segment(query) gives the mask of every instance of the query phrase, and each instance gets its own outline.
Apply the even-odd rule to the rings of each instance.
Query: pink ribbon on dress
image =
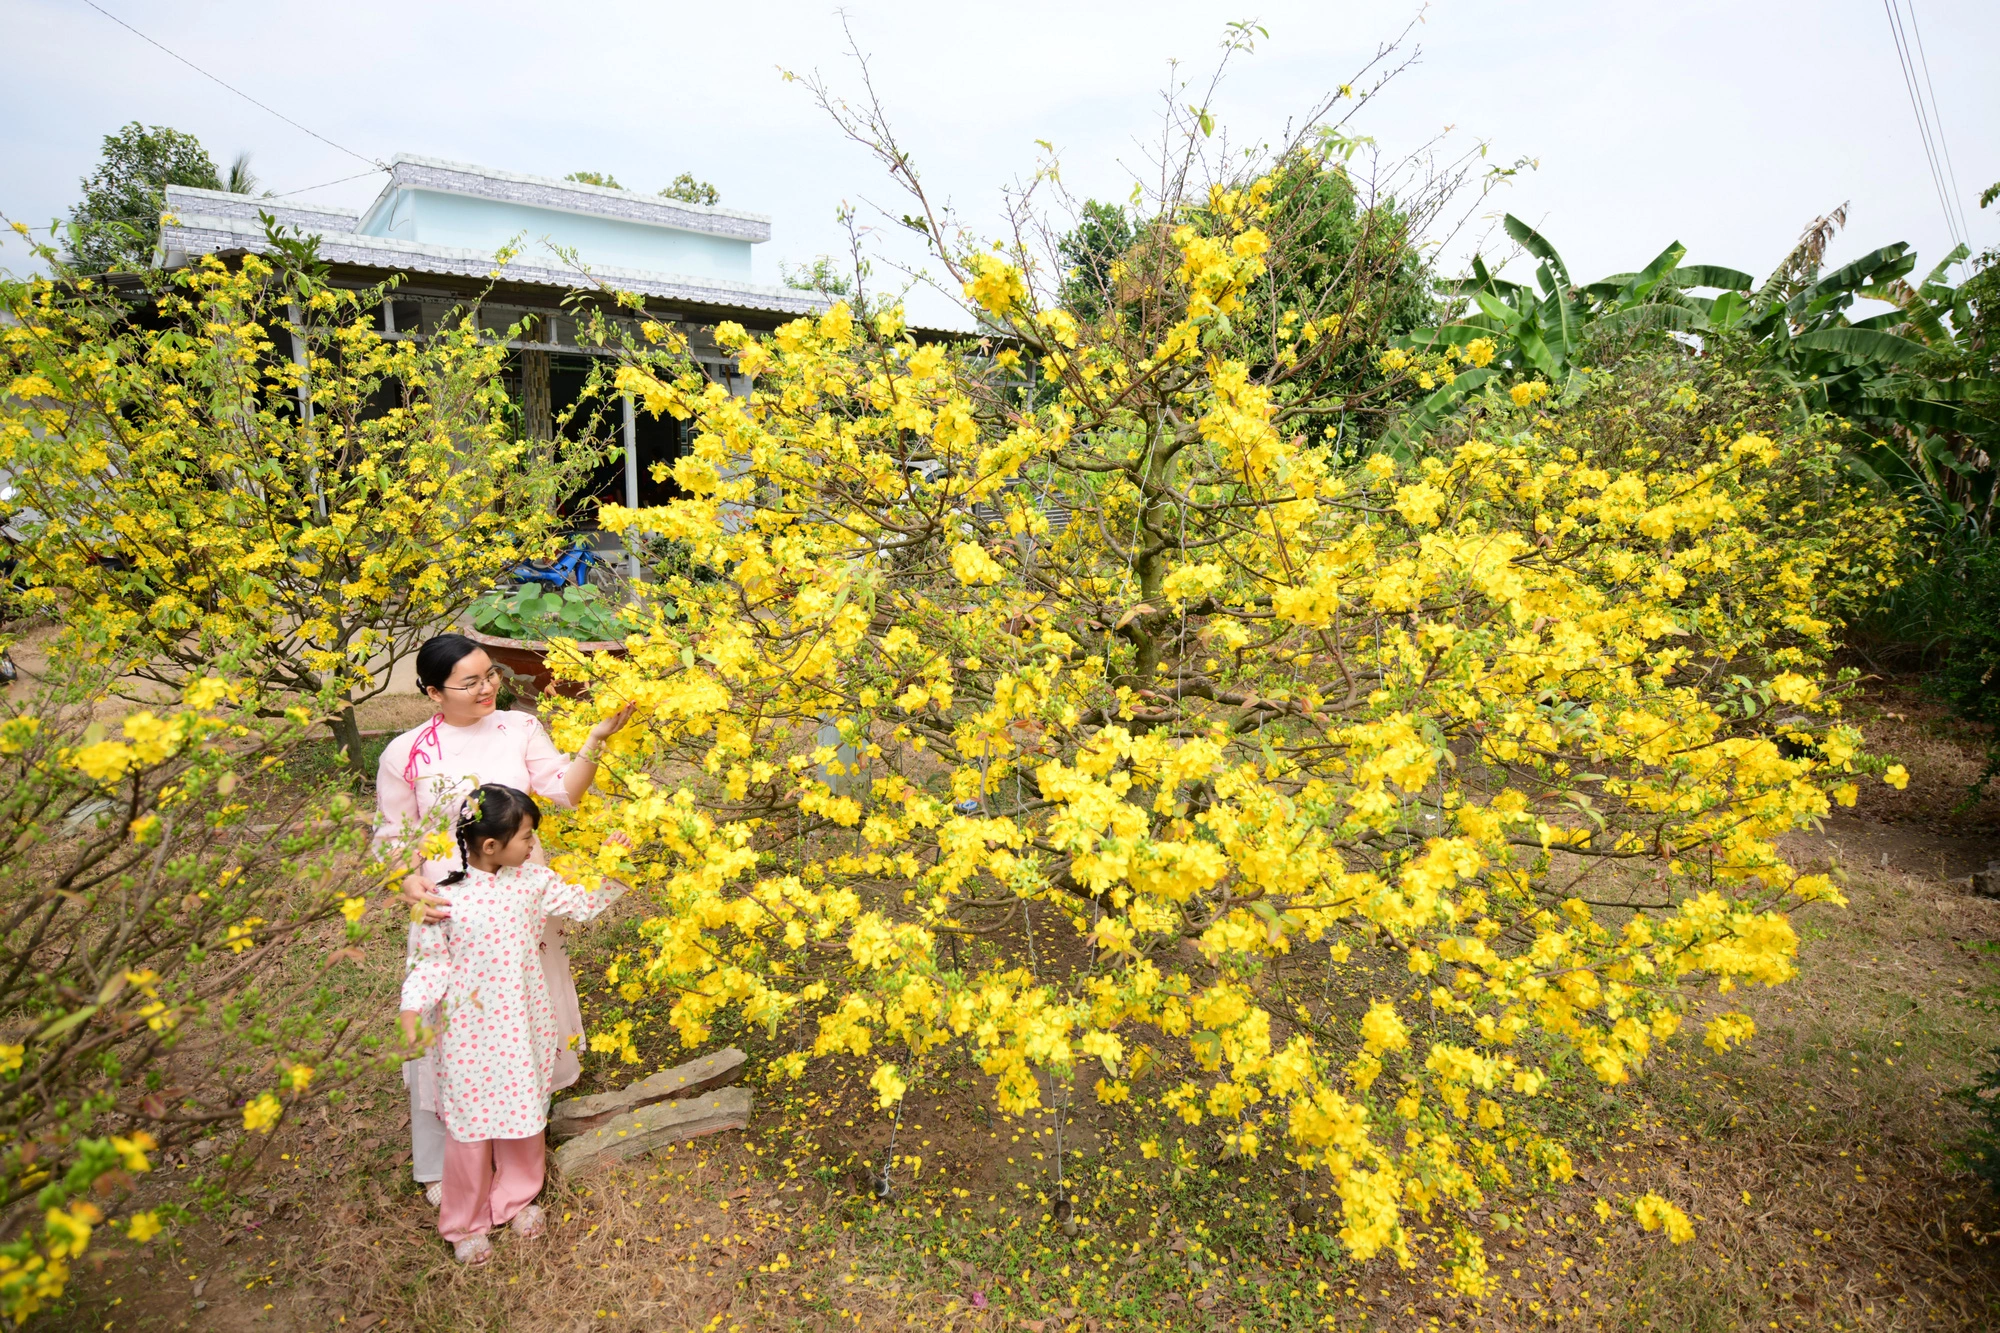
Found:
[[[412,745],[403,772],[404,780],[414,789],[418,773],[418,766],[427,745],[433,747],[435,758],[442,759],[442,742],[438,730],[444,720],[440,712],[418,734]]]

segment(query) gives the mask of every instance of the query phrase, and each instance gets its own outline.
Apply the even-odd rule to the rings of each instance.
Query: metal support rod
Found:
[[[309,384],[309,357],[303,331],[303,313],[298,303],[289,303],[288,314],[291,325],[291,346],[293,362],[300,368],[301,374],[297,389],[302,429],[309,430],[314,417]],[[316,464],[308,470],[308,484],[314,495],[317,514],[322,521],[328,517],[327,504],[320,483]]]
[[[624,450],[625,504],[628,509],[636,510],[639,506],[639,461],[636,446],[636,416],[633,396],[625,393],[621,398]],[[639,559],[628,536],[624,542],[627,554],[628,577],[636,583],[642,576]]]

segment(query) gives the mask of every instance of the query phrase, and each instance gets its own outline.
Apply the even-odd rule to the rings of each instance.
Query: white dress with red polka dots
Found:
[[[403,1010],[423,1012],[442,1002],[443,1029],[437,1045],[438,1112],[452,1138],[463,1143],[531,1137],[543,1131],[560,1042],[556,1015],[545,984],[539,946],[549,916],[580,922],[595,918],[622,895],[625,886],[609,880],[596,892],[566,882],[548,867],[531,863],[490,873],[472,868],[451,890],[452,918],[444,922],[414,925],[401,1003]]]

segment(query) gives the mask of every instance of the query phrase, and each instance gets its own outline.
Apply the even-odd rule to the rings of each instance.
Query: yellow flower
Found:
[[[283,1082],[293,1093],[302,1093],[306,1091],[315,1073],[314,1068],[300,1063],[294,1063],[285,1071]]]
[[[1516,384],[1509,389],[1510,398],[1517,407],[1526,408],[1544,400],[1549,396],[1550,387],[1545,381],[1535,380]]]
[[[1892,787],[1898,790],[1906,789],[1910,777],[1905,767],[1900,764],[1893,764],[1884,772],[1884,781]]]
[[[157,1146],[156,1140],[146,1131],[137,1131],[131,1137],[112,1136],[111,1141],[112,1146],[119,1156],[124,1169],[137,1173],[150,1171],[150,1163],[145,1154]]]
[[[239,954],[244,951],[255,946],[254,928],[264,923],[262,918],[247,917],[242,922],[231,924],[227,929],[224,945],[233,953]]]
[[[1634,1203],[1634,1213],[1644,1230],[1650,1232],[1664,1228],[1668,1239],[1676,1246],[1694,1238],[1694,1230],[1685,1213],[1656,1193],[1649,1192]]]
[[[40,730],[40,720],[32,716],[15,716],[0,724],[0,753],[9,754],[19,753]]]
[[[978,543],[964,542],[954,547],[951,554],[951,562],[955,575],[961,583],[973,585],[998,583],[1005,575],[1005,571]]]
[[[75,767],[100,784],[110,784],[120,779],[138,763],[137,756],[132,747],[119,741],[104,740],[84,748],[73,755],[70,760]]]
[[[973,256],[969,262],[975,277],[964,285],[965,295],[987,313],[1004,316],[1014,313],[1024,305],[1028,295],[1025,280],[1018,269],[999,256],[991,253],[981,253]]]
[[[1496,346],[1491,338],[1481,337],[1470,341],[1464,348],[1464,359],[1475,367],[1484,367],[1490,364],[1496,354]]]
[[[230,694],[230,685],[221,678],[209,676],[191,682],[183,692],[183,701],[189,707],[204,711],[212,709]]]
[[[264,1092],[247,1104],[243,1111],[243,1123],[245,1130],[250,1132],[269,1133],[282,1115],[282,1106],[277,1097],[269,1092]]]
[[[130,1240],[140,1243],[147,1243],[164,1229],[155,1211],[141,1211],[131,1215],[127,1222],[127,1235]]]
[[[1726,1052],[1733,1046],[1749,1040],[1755,1033],[1755,1022],[1747,1015],[1732,1012],[1721,1015],[1709,1021],[1705,1026],[1704,1044],[1719,1053]]]
[[[18,1044],[0,1043],[0,1075],[14,1075],[22,1068],[25,1046]]]
[[[44,1247],[52,1258],[72,1258],[81,1255],[87,1249],[93,1226],[102,1219],[101,1211],[90,1203],[79,1200],[71,1203],[67,1211],[50,1208],[44,1213]]]
[[[343,899],[340,908],[341,915],[350,923],[358,922],[367,909],[367,901],[364,895],[360,897],[347,897]]]
[[[886,1110],[901,1101],[908,1087],[894,1064],[882,1064],[871,1077],[870,1085],[878,1093],[878,1105]]]

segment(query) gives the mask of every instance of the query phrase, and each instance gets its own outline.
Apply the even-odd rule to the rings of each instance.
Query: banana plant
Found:
[[[1709,264],[1684,265],[1685,248],[1676,241],[1639,270],[1577,285],[1555,246],[1519,218],[1507,215],[1505,230],[1538,263],[1533,287],[1498,278],[1477,255],[1470,275],[1442,288],[1456,306],[1449,321],[1410,333],[1397,345],[1432,352],[1485,337],[1497,350],[1486,369],[1465,372],[1414,406],[1391,433],[1392,442],[1410,443],[1432,429],[1477,390],[1496,381],[1544,378],[1561,401],[1579,392],[1585,380],[1578,358],[1587,339],[1665,329],[1688,335],[1697,346],[1717,337],[1748,343],[1753,356],[1787,385],[1801,411],[1834,413],[1898,438],[1896,447],[1851,460],[1859,472],[1924,497],[1926,508],[1949,509],[1990,528],[1997,500],[1992,460],[2000,434],[1994,415],[2000,387],[1963,338],[1971,323],[1965,292],[1948,281],[1948,270],[1967,256],[1964,246],[1952,251],[1914,288],[1906,280],[1917,260],[1907,243],[1881,247],[1827,274],[1818,273],[1819,247],[1794,252],[1761,284],[1740,270]],[[1857,319],[1851,313],[1859,300],[1885,301],[1891,309]]]
[[[1443,295],[1457,303],[1455,318],[1434,328],[1418,329],[1397,342],[1398,346],[1432,352],[1482,339],[1491,340],[1496,350],[1493,362],[1482,370],[1463,373],[1408,412],[1394,433],[1403,440],[1415,439],[1451,413],[1468,395],[1497,378],[1544,378],[1561,399],[1575,395],[1584,382],[1576,357],[1588,334],[1664,329],[1695,330],[1707,327],[1713,302],[1689,294],[1696,287],[1726,288],[1725,316],[1734,319],[1753,280],[1747,274],[1713,265],[1681,265],[1686,248],[1675,241],[1641,269],[1578,286],[1556,247],[1522,220],[1510,214],[1503,219],[1506,230],[1538,263],[1533,288],[1496,277],[1476,255],[1470,276],[1445,285]]]

